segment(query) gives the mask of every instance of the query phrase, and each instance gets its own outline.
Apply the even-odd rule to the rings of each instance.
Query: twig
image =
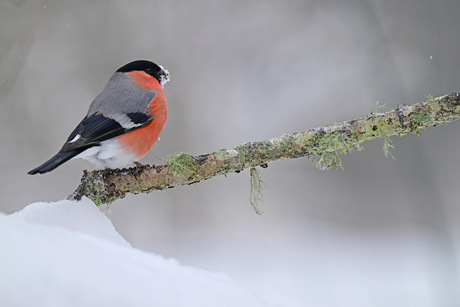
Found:
[[[158,166],[143,166],[125,169],[110,169],[91,171],[84,171],[80,186],[68,198],[77,200],[86,195],[98,205],[112,202],[117,199],[122,198],[128,193],[136,194],[171,188],[180,185],[192,184],[219,175],[242,171],[247,168],[258,166],[267,167],[268,162],[307,156],[315,156],[319,167],[335,169],[342,166],[339,154],[345,154],[353,150],[360,149],[360,143],[378,138],[387,139],[391,136],[402,136],[412,133],[419,135],[420,130],[428,127],[447,124],[460,118],[460,96],[457,92],[449,95],[429,99],[424,102],[408,106],[400,105],[394,110],[384,113],[375,113],[355,120],[351,120],[341,123],[313,129],[303,132],[283,135],[269,140],[253,142],[227,149],[222,149],[212,153],[195,156],[184,153],[172,155],[166,164]]]

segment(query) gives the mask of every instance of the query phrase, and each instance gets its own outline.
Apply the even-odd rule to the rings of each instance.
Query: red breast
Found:
[[[137,87],[147,90],[152,90],[156,92],[155,96],[147,107],[148,114],[153,117],[153,121],[148,125],[125,134],[118,137],[118,140],[127,151],[135,153],[139,159],[143,158],[151,149],[159,137],[162,130],[166,124],[168,116],[168,112],[167,101],[162,88],[158,80],[155,78],[142,71],[135,71],[128,73]]]

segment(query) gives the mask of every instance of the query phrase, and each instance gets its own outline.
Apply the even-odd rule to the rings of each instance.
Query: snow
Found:
[[[207,272],[199,269],[183,266],[177,261],[132,248],[127,241],[117,233],[109,219],[87,198],[79,202],[64,200],[52,203],[33,203],[22,210],[9,216],[0,213],[0,306],[270,306],[224,274]]]
[[[84,233],[97,238],[108,240],[121,245],[130,247],[130,245],[115,229],[111,222],[95,205],[91,200],[85,197],[82,201],[78,202],[67,200],[51,203],[39,202],[31,204],[20,211],[10,215],[10,219],[17,219],[32,223],[50,226],[54,226],[76,232]]]

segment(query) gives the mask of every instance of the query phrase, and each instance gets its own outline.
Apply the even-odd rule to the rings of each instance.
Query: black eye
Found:
[[[158,78],[159,72],[157,69],[151,68],[146,68],[144,71],[148,74],[156,78]]]

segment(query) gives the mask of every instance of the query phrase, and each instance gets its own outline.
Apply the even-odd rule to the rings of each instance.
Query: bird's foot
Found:
[[[135,161],[136,162],[133,162],[137,168],[144,167],[144,165],[139,162]]]

